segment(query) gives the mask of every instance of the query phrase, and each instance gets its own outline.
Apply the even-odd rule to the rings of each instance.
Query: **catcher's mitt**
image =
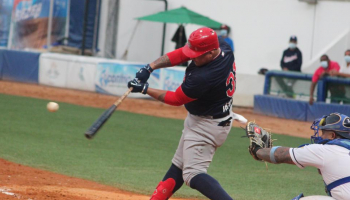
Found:
[[[271,148],[272,146],[272,144],[271,133],[270,133],[262,128],[254,122],[248,122],[246,128],[246,133],[250,140],[250,144],[248,149],[253,158],[256,160],[262,161],[261,159],[257,157],[256,153],[259,149],[264,148]]]

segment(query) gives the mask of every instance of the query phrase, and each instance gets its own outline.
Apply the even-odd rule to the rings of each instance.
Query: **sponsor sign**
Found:
[[[140,64],[136,64],[124,63],[99,63],[97,67],[96,75],[95,80],[95,86],[96,92],[107,94],[116,95],[120,96],[124,94],[127,90],[127,83],[134,78],[137,71],[145,65]],[[159,88],[159,71],[154,71],[148,81],[152,88]],[[141,94],[134,94],[131,96],[138,97],[146,97]]]
[[[95,87],[94,82],[97,65],[97,63],[90,62],[83,62],[79,60],[75,60],[70,62],[69,64],[67,78],[67,87],[69,88],[82,90],[91,91],[95,92]]]
[[[13,33],[12,48],[16,49],[33,48],[44,48],[47,44],[47,37],[49,25],[50,5],[51,0],[15,0],[13,7],[12,19],[13,25]],[[51,32],[51,43],[54,43],[58,40],[64,37],[66,24],[67,10],[68,4],[68,0],[54,0],[53,3],[52,23]]]
[[[39,84],[48,85],[50,86],[61,87],[65,88],[66,86],[67,75],[68,69],[68,61],[63,59],[55,58],[53,58],[49,56],[46,55],[48,54],[41,54],[39,61]]]
[[[173,67],[175,68],[168,68],[162,69],[162,76],[161,74],[162,84],[163,82],[161,89],[166,90],[175,91],[182,83],[184,79],[185,73],[185,68],[177,68]]]
[[[13,3],[14,0],[0,0],[0,47],[7,47],[8,43],[10,28],[11,19],[11,15]]]

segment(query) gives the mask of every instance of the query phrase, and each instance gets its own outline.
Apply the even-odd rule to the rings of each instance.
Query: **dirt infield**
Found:
[[[0,159],[0,199],[23,199],[42,200],[51,199],[58,200],[62,199],[73,200],[90,200],[107,199],[130,200],[146,200],[150,197],[129,193],[115,188],[84,180],[65,176],[41,170],[35,169],[3,160]],[[88,92],[41,86],[33,84],[28,84],[0,81],[0,93],[14,95],[31,97],[92,107],[107,108],[114,103],[118,97]],[[239,108],[235,107],[233,111],[244,116],[249,120],[254,120],[260,125],[270,129],[275,133],[295,136],[309,138],[311,133],[309,122],[302,122],[277,118],[254,114],[252,109],[248,108]],[[166,105],[152,100],[138,99],[129,99],[124,101],[118,109],[131,112],[169,118],[184,119],[187,113],[184,107],[175,107]],[[237,128],[241,124],[233,123]]]
[[[35,169],[18,164],[13,163],[0,159],[0,199],[3,200],[7,199],[44,200],[106,200],[149,200],[148,196],[139,195],[119,190],[116,188],[99,184],[94,182],[89,181],[57,174],[51,172]]]

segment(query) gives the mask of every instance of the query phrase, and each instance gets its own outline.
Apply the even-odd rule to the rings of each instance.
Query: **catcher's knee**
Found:
[[[169,199],[172,195],[173,194],[173,190],[176,184],[175,180],[171,178],[166,179],[168,180],[162,181],[160,182],[154,192],[150,199],[151,200],[165,200]]]

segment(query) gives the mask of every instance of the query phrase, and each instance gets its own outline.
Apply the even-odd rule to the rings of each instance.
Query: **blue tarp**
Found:
[[[82,46],[83,33],[84,13],[85,5],[85,1],[69,1],[71,2],[70,7],[69,34],[68,46],[70,46],[75,47],[80,49]],[[99,2],[96,0],[90,0],[89,3],[88,13],[88,18],[86,31],[85,48],[88,49],[92,49],[93,42],[93,38],[95,22],[96,8],[97,7]]]
[[[4,80],[34,83],[38,83],[38,77],[39,59],[40,53],[22,51],[6,50],[0,50],[0,63],[1,79]]]

